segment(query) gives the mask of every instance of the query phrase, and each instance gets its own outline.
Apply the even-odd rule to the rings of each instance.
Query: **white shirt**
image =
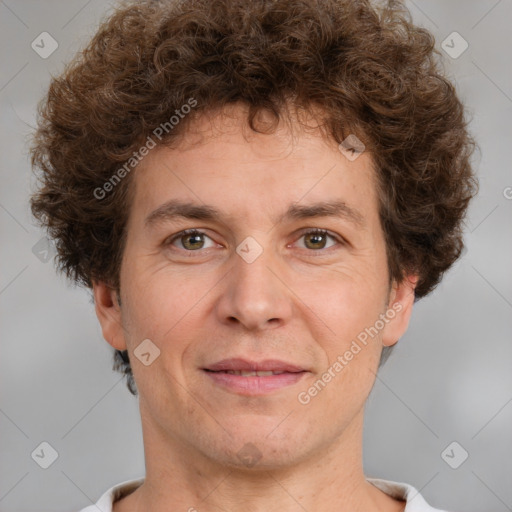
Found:
[[[415,488],[409,484],[390,481],[381,479],[367,478],[368,483],[369,482],[393,498],[400,499],[406,501],[406,506],[404,512],[448,512],[443,510],[434,508],[429,505]],[[144,478],[133,480],[129,480],[116,485],[107,490],[94,505],[88,506],[79,512],[112,512],[113,503],[132,492],[143,483]]]

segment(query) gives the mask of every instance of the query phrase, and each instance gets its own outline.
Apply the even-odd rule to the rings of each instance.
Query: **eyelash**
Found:
[[[307,235],[318,235],[329,236],[334,240],[340,245],[346,245],[346,241],[343,239],[324,229],[316,228],[301,232],[299,239]],[[170,238],[167,238],[163,245],[172,245],[174,241],[175,241],[187,235],[203,235],[211,239],[206,233],[200,230],[196,229],[188,229],[180,232],[174,235]],[[327,247],[329,248],[317,249],[318,250],[304,248],[307,251],[313,253],[318,252],[316,253],[328,251],[334,247]],[[179,249],[188,253],[200,252],[203,250],[199,249],[194,251],[185,249]]]

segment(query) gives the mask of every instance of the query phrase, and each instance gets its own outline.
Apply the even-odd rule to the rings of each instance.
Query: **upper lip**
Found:
[[[304,368],[290,363],[278,360],[274,360],[252,361],[239,358],[231,358],[229,359],[225,359],[206,367],[203,369],[214,371],[224,371],[228,370],[241,371],[270,371],[297,372],[306,371]]]

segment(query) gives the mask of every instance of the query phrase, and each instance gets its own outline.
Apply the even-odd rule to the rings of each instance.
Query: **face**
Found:
[[[298,462],[333,447],[360,415],[375,378],[382,347],[396,342],[406,329],[413,299],[412,284],[389,283],[384,236],[378,214],[378,203],[371,154],[363,152],[355,159],[349,158],[315,129],[305,130],[294,122],[293,134],[284,122],[273,134],[256,134],[246,126],[243,106],[231,106],[229,118],[220,114],[197,119],[176,148],[154,148],[134,172],[134,196],[127,227],[127,240],[121,268],[121,309],[116,303],[114,293],[102,283],[95,283],[96,309],[106,338],[116,349],[128,349],[140,399],[144,431],[155,432],[178,450],[227,465],[240,466],[252,458],[265,468]]]

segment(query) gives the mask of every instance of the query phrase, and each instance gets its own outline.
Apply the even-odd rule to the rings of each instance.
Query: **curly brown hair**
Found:
[[[459,256],[463,247],[462,223],[469,202],[478,188],[469,160],[476,144],[469,133],[463,106],[452,83],[445,77],[432,33],[413,24],[408,9],[398,0],[372,5],[370,0],[149,0],[121,4],[100,27],[86,48],[73,59],[61,76],[52,79],[47,97],[39,106],[37,130],[32,148],[32,164],[41,182],[38,190],[31,198],[31,211],[56,242],[58,269],[78,283],[92,289],[93,280],[103,280],[119,292],[119,269],[125,241],[125,226],[131,201],[132,177],[125,165],[153,135],[156,127],[166,125],[192,97],[196,107],[157,139],[158,144],[171,144],[200,113],[240,101],[249,106],[248,123],[253,130],[266,133],[254,123],[263,108],[279,121],[291,97],[293,104],[306,110],[321,107],[323,130],[339,144],[349,134],[356,134],[370,152],[377,171],[381,220],[386,239],[390,278],[400,280],[409,273],[417,273],[416,300],[431,292],[443,274]],[[127,374],[129,391],[136,393],[127,352],[115,351],[114,368]],[[125,178],[111,182],[124,162]]]

